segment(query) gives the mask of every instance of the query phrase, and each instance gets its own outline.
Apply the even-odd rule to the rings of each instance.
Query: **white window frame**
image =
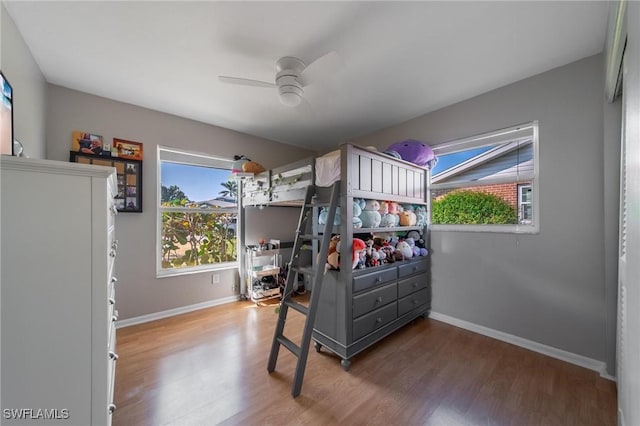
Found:
[[[531,184],[520,184],[517,186],[518,196],[518,223],[531,223],[531,220],[521,218],[525,212],[524,207],[529,205],[533,205],[532,199],[531,201],[523,201],[523,190],[528,189],[532,190],[531,194],[533,194],[533,190]]]
[[[432,224],[430,228],[434,231],[489,232],[498,233],[537,234],[539,230],[540,217],[539,210],[539,137],[538,121],[531,122],[522,124],[436,145],[432,147],[435,154],[440,156],[489,145],[496,145],[528,136],[532,137],[533,149],[533,172],[519,177],[515,183],[522,184],[529,183],[532,189],[533,218],[530,223],[523,223],[503,225],[483,224]],[[461,188],[479,185],[471,185],[466,182],[458,184],[431,184],[431,190],[450,188]],[[482,184],[514,183],[513,178],[502,179],[499,178],[483,181]]]
[[[208,154],[190,151],[159,145],[157,149],[156,206],[157,217],[156,236],[156,277],[160,278],[177,276],[239,268],[240,262],[240,223],[241,217],[240,202],[238,198],[237,212],[236,243],[237,250],[236,261],[172,269],[162,267],[162,213],[168,211],[210,214],[221,213],[229,213],[231,209],[211,208],[184,208],[176,207],[166,208],[161,206],[161,162],[171,162],[188,165],[228,169],[230,174],[234,160],[214,157]]]

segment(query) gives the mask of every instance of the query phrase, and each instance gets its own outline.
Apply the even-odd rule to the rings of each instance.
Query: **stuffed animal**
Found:
[[[329,244],[327,260],[327,264],[330,269],[339,269],[339,252],[340,234],[332,236]]]
[[[362,221],[360,217],[361,213],[362,213],[362,209],[359,202],[354,199],[353,204],[353,217],[352,222],[353,228],[361,228],[362,226]]]
[[[319,215],[318,222],[321,225],[326,225],[326,222],[328,214],[329,209],[326,207],[322,207]],[[341,223],[341,221],[340,206],[337,206],[335,215],[334,220],[334,226],[339,226]]]
[[[417,221],[417,220],[416,216],[414,212],[410,210],[405,210],[400,213],[399,220],[399,222],[401,226],[415,226]]]
[[[430,146],[420,141],[412,139],[408,139],[403,141],[392,144],[384,151],[385,153],[394,152],[398,153],[401,159],[423,167],[433,168],[437,162],[437,158]]]
[[[389,214],[388,214],[392,216],[390,218],[385,215],[385,223],[393,223],[389,225],[385,225],[385,227],[395,227],[399,225],[400,216],[399,218],[400,211],[400,207],[398,203],[394,202],[387,202]]]
[[[380,205],[380,209],[378,211],[380,214],[380,226],[384,228],[389,228],[396,225],[396,216],[389,213],[389,201],[379,201]]]
[[[366,245],[364,241],[358,238],[353,238],[352,249],[352,268],[355,269],[361,262],[364,267],[364,258],[366,251]]]
[[[419,226],[424,227],[426,224],[427,214],[426,207],[424,206],[416,206],[415,208],[416,220],[416,226]]]
[[[378,211],[382,217],[383,216],[389,213],[389,209],[388,202],[386,201],[378,201],[380,207]]]
[[[260,173],[265,171],[265,168],[260,164],[256,162],[250,160],[243,163],[242,164],[242,171],[246,173],[253,173],[255,174]]]
[[[413,257],[413,251],[409,244],[405,241],[400,241],[396,246],[395,254],[396,260],[400,260],[409,259]]]
[[[378,210],[379,210],[380,206],[378,200],[366,200],[365,206],[360,215],[360,218],[362,222],[362,227],[367,228],[375,228],[379,226],[381,221],[381,216]]]
[[[234,163],[232,164],[231,171],[233,173],[240,173],[244,172],[243,168],[243,164],[248,162],[251,160],[242,155],[235,155],[234,158]]]
[[[424,246],[424,239],[423,239],[418,231],[413,230],[408,232],[406,238],[407,240],[411,238],[415,243],[415,245],[419,248],[423,248]]]

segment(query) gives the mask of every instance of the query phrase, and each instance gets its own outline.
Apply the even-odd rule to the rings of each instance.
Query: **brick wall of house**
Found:
[[[437,200],[441,198],[449,192],[460,191],[468,191],[488,193],[493,194],[503,199],[511,206],[515,209],[517,209],[518,199],[518,183],[506,183],[504,184],[485,185],[479,186],[467,187],[459,189],[447,190],[433,191],[434,199]]]

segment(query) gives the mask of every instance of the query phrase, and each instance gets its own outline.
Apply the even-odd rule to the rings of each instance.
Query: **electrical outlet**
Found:
[[[211,284],[216,284],[220,283],[220,278],[219,274],[212,274]]]
[[[239,291],[239,287],[238,283],[235,283],[235,281],[232,285],[232,290],[233,292],[237,292]]]

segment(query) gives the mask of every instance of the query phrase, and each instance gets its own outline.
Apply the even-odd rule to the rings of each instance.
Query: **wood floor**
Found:
[[[273,306],[256,306],[249,302],[238,302],[117,330],[118,359],[116,376],[114,425],[400,425],[599,425],[616,425],[616,392],[614,383],[601,378],[595,372],[430,319],[418,319],[354,358],[349,372],[343,371],[338,358],[323,349],[319,354],[311,348],[301,395],[294,400],[290,394],[295,358],[282,347],[275,373],[268,374],[266,367],[276,316]],[[291,311],[284,334],[298,342],[301,332],[303,317]]]

